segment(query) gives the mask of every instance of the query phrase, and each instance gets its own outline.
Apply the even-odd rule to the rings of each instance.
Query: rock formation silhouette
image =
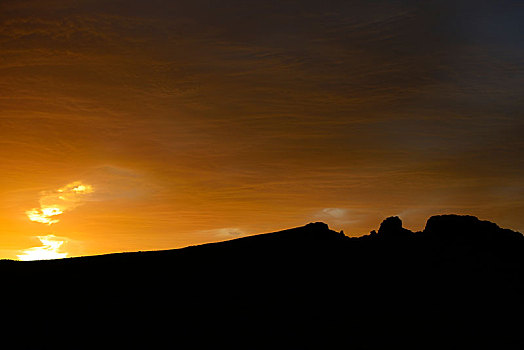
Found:
[[[320,348],[381,349],[394,347],[426,349],[490,347],[504,349],[523,349],[524,235],[471,216],[442,215],[431,217],[422,232],[412,232],[402,227],[401,218],[391,217],[384,220],[377,231],[362,237],[352,238],[331,230],[323,223],[312,223],[298,228],[173,250],[114,254],[36,262],[0,261],[4,319],[9,321],[3,332],[3,344],[14,341],[18,349],[95,348],[158,348],[299,349]]]

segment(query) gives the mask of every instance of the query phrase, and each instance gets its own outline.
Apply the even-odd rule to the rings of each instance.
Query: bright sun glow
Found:
[[[59,222],[57,216],[62,214],[67,211],[70,211],[81,205],[89,198],[89,194],[93,193],[94,189],[91,185],[83,184],[79,181],[75,181],[55,191],[46,191],[42,192],[39,202],[41,208],[34,208],[25,212],[30,221],[51,225]],[[58,238],[52,234],[45,236],[36,236],[41,242],[43,246],[22,250],[22,254],[16,256],[21,260],[37,260],[58,259],[67,257],[68,253],[58,251],[66,240]]]
[[[37,260],[41,260],[58,259],[67,257],[68,253],[64,252],[59,252],[60,248],[65,241],[60,239],[53,235],[48,235],[46,236],[38,236],[38,238],[41,242],[43,246],[38,247],[34,247],[23,250],[23,253],[17,256],[20,260],[24,261]]]

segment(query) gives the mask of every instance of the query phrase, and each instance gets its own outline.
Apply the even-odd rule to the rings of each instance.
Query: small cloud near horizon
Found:
[[[219,239],[231,239],[246,236],[248,233],[239,228],[231,227],[226,227],[224,228],[220,228],[207,230],[203,230],[199,231],[200,234],[207,235],[214,238]]]
[[[318,212],[314,216],[315,218],[321,220],[325,220],[338,225],[343,224],[354,223],[358,221],[355,217],[354,213],[348,209],[344,208],[324,208]]]

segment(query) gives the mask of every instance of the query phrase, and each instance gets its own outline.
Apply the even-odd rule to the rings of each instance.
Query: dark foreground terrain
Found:
[[[351,238],[331,230],[324,223],[313,223],[302,227],[223,242],[166,251],[127,253],[37,262],[0,261],[3,327],[0,342],[10,349],[133,349],[371,349],[375,348],[460,349],[488,348],[499,349],[524,349],[524,238],[520,233],[500,228],[495,224],[469,216],[446,215],[429,218],[424,231],[414,233],[403,228],[399,218],[386,218],[377,232],[360,238]]]

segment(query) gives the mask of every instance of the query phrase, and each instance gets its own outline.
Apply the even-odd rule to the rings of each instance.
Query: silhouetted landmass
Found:
[[[504,349],[523,349],[524,238],[521,234],[471,216],[444,215],[431,217],[422,232],[412,232],[404,228],[399,217],[385,219],[378,231],[359,238],[352,238],[331,230],[323,223],[312,223],[299,228],[174,250],[115,254],[37,262],[1,261],[3,300],[3,318],[10,323],[4,327],[4,340],[15,339],[18,349],[94,348],[253,349],[372,349],[376,348],[457,349],[489,348]]]

